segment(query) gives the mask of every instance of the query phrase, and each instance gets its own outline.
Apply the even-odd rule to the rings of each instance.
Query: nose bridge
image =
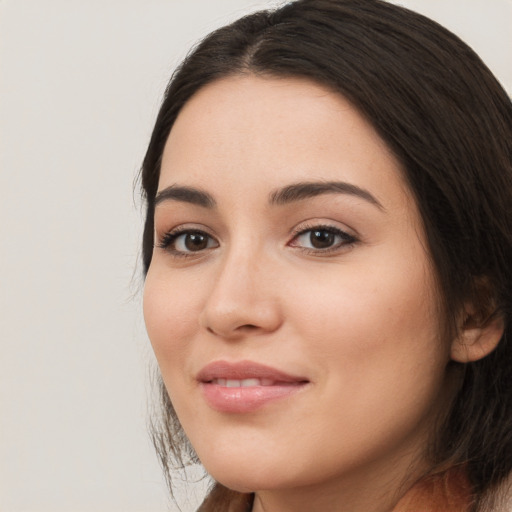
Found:
[[[261,269],[261,253],[254,247],[249,247],[249,243],[243,243],[233,247],[227,254],[217,279],[217,287],[221,290],[225,287],[227,292],[233,286],[232,292],[236,293],[238,289],[242,289],[251,284],[251,281],[255,280],[257,275]],[[252,287],[248,287],[248,291],[255,291]],[[248,294],[245,292],[244,296],[248,299]]]
[[[272,282],[273,266],[262,245],[250,240],[241,239],[228,248],[224,256],[218,263],[218,268],[213,283],[210,295],[206,301],[201,317],[201,323],[211,332],[226,337],[238,336],[247,331],[269,332],[277,328],[280,323],[280,317],[279,306],[276,295],[273,291]]]

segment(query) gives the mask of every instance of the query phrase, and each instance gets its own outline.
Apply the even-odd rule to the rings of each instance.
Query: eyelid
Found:
[[[335,220],[318,218],[305,221],[297,224],[291,231],[290,236],[293,237],[303,233],[311,230],[320,229],[331,230],[335,232],[340,232],[356,239],[360,238],[359,237],[354,230],[345,225],[340,225],[341,223]]]

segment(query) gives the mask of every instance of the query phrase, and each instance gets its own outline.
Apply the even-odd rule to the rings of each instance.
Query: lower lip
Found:
[[[299,383],[281,384],[266,386],[240,387],[226,387],[211,383],[201,383],[202,391],[207,403],[214,409],[220,412],[227,413],[248,413],[256,411],[271,402],[288,397],[303,389],[307,383]]]

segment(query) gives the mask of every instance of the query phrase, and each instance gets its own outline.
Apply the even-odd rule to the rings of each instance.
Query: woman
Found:
[[[425,17],[378,0],[298,0],[273,11],[255,13],[211,34],[187,58],[169,83],[143,165],[142,184],[147,206],[142,255],[146,274],[143,314],[162,375],[163,424],[155,428],[154,439],[165,469],[199,459],[216,482],[201,511],[446,511],[499,510],[512,464],[510,346],[512,231],[512,106],[509,98],[479,58],[455,36]]]

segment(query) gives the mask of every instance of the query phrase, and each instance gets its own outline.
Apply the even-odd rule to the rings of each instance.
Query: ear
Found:
[[[504,322],[501,315],[495,314],[483,321],[472,315],[467,317],[457,338],[452,342],[451,351],[451,356],[452,360],[463,363],[473,362],[483,358],[492,352],[497,346],[503,335],[504,329]]]

